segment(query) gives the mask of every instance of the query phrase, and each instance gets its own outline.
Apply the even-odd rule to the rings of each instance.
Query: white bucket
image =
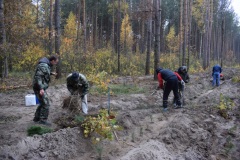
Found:
[[[36,105],[36,98],[34,94],[29,94],[25,96],[25,105],[28,106]]]

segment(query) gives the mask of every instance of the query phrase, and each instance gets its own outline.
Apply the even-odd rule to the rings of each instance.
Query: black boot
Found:
[[[51,123],[47,121],[43,122],[45,121],[40,121],[39,124],[42,124],[51,126]]]
[[[40,121],[39,120],[39,118],[34,117],[33,121],[36,122]]]

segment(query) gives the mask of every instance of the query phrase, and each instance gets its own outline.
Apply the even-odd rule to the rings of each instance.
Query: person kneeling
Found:
[[[82,109],[83,113],[88,114],[87,96],[87,94],[89,90],[89,84],[85,76],[81,74],[76,71],[74,71],[74,72],[68,75],[67,78],[67,87],[72,96],[74,94],[79,94],[81,95],[82,103]]]

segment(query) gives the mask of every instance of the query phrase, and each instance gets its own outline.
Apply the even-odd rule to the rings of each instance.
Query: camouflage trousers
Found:
[[[39,121],[46,122],[48,117],[49,112],[49,108],[50,106],[48,96],[46,90],[44,90],[44,95],[42,96],[40,95],[40,91],[38,90],[34,90],[34,92],[36,96],[39,101],[39,105],[36,110],[35,114],[34,121]]]

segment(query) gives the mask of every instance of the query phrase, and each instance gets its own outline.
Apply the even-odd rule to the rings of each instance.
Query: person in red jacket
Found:
[[[166,111],[167,109],[168,101],[168,97],[171,91],[173,90],[174,96],[176,99],[176,101],[177,105],[173,108],[182,108],[182,106],[178,92],[178,80],[182,82],[180,83],[183,85],[185,85],[185,83],[182,79],[178,74],[178,73],[172,71],[168,69],[158,68],[157,70],[156,68],[157,75],[158,73],[159,88],[163,89],[163,79],[165,82],[165,86],[163,96],[163,110]]]

